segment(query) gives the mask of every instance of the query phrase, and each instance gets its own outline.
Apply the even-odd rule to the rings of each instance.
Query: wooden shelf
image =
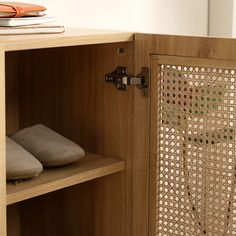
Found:
[[[85,157],[80,160],[76,163],[63,167],[48,169],[44,170],[40,176],[34,179],[25,181],[17,184],[11,183],[7,183],[7,205],[8,205],[38,196],[61,189],[70,186],[74,185],[94,179],[114,173],[121,171],[125,169],[125,162],[119,159],[109,158],[99,155],[87,153]]]
[[[48,34],[26,35],[22,35],[0,36],[0,46],[6,51],[10,51],[23,50],[44,48],[57,47],[73,46],[95,44],[107,43],[124,42],[133,41],[133,33],[129,32],[116,31],[112,30],[104,30],[84,29],[80,29],[66,28],[65,32],[60,34]]]

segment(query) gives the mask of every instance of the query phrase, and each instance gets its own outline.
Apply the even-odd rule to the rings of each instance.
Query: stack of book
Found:
[[[56,18],[51,16],[47,16],[45,12],[46,8],[42,6],[38,5],[18,2],[0,2],[0,35],[4,35],[27,34],[31,34],[54,33],[61,33],[65,31],[63,26],[59,25],[52,25],[51,23],[56,21]]]

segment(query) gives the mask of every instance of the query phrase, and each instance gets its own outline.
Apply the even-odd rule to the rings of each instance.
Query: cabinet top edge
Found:
[[[65,33],[55,34],[45,34],[23,35],[8,35],[0,36],[0,47],[4,49],[4,51],[13,51],[33,49],[47,48],[56,47],[77,46],[81,45],[100,44],[106,43],[125,42],[132,42],[134,39],[134,33],[121,31],[107,30],[84,29],[66,28]]]
[[[42,34],[20,35],[4,35],[0,36],[0,51],[14,51],[36,49],[59,47],[75,46],[97,44],[111,43],[128,42],[133,42],[139,39],[143,39],[152,38],[157,39],[164,41],[174,41],[178,40],[180,42],[187,43],[184,41],[189,40],[192,42],[198,41],[203,43],[210,42],[219,42],[224,43],[228,42],[236,44],[236,38],[224,38],[205,36],[198,36],[178,35],[156,34],[135,32],[131,32],[112,30],[87,29],[83,28],[66,28],[64,33],[54,34]]]

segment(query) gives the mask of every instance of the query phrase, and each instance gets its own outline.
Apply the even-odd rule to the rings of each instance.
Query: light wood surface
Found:
[[[5,153],[6,149],[5,144],[5,132],[6,134],[5,127],[5,54],[2,47],[0,47],[0,235],[2,236],[6,236],[6,171],[5,164],[6,166]]]
[[[17,184],[11,183],[7,183],[7,205],[9,205],[21,201],[47,193],[61,189],[70,186],[84,182],[107,175],[121,171],[125,169],[125,162],[120,160],[105,157],[98,155],[87,153],[85,157],[73,164],[64,167],[48,169],[45,169],[42,174],[38,177],[34,179],[22,182]]]
[[[135,87],[134,104],[134,134],[133,138],[134,152],[134,159],[132,167],[133,169],[133,186],[132,225],[132,229],[133,235],[148,235],[149,231],[149,211],[150,207],[149,203],[150,189],[149,183],[150,185],[150,145],[149,141],[150,131],[150,98],[142,97],[139,90]],[[135,73],[138,74],[141,67],[146,66],[152,70],[150,66],[150,53],[158,53],[157,47],[158,45],[158,35],[151,35],[135,34],[134,44],[135,50],[134,49],[135,55]],[[151,76],[151,70],[150,73]]]
[[[71,236],[82,235],[108,236],[155,235],[150,225],[150,220],[154,220],[151,209],[153,200],[149,198],[155,184],[150,177],[150,171],[153,166],[153,155],[149,159],[150,145],[149,141],[150,123],[150,98],[141,97],[139,89],[130,87],[127,92],[117,91],[113,85],[104,82],[104,75],[112,71],[118,66],[128,66],[129,73],[139,74],[141,66],[150,66],[150,54],[160,54],[192,57],[199,58],[209,58],[235,60],[236,40],[178,36],[136,34],[133,41],[133,33],[117,33],[88,30],[69,30],[63,35],[53,35],[0,37],[0,43],[5,44],[7,52],[7,73],[9,92],[15,96],[7,96],[7,110],[8,132],[41,122],[83,146],[87,151],[124,160],[126,164],[126,170],[110,175],[24,201],[19,203],[19,213],[11,213],[12,225],[22,228],[14,230],[25,235],[49,236],[54,235],[63,236],[67,234]],[[37,48],[46,48],[44,49],[19,51],[17,55],[12,50],[34,49]],[[118,54],[119,48],[125,49],[123,54]],[[13,67],[19,70],[10,71]],[[60,211],[60,219],[56,216]],[[14,83],[18,88],[13,87]]]
[[[159,138],[158,134],[159,128],[159,123],[158,121],[160,112],[159,109],[159,96],[160,92],[159,87],[159,82],[157,78],[159,70],[159,67],[153,55],[151,58],[151,69],[150,92],[150,180],[149,187],[150,185],[149,196],[149,207],[150,205],[149,212],[149,236],[153,236],[157,235],[158,231],[157,224],[156,226],[157,218],[156,220],[157,206],[158,192],[157,188],[158,184],[157,173],[159,169]]]
[[[222,66],[227,68],[231,67],[235,68],[235,63],[236,57],[235,55],[236,39],[222,39],[203,37],[176,36],[141,34],[136,34],[134,39],[135,43],[135,50],[139,50],[139,55],[141,54],[138,60],[141,65],[145,65],[145,63],[148,59],[151,69],[152,81],[157,75],[157,68],[151,66],[150,59],[150,54],[157,55],[168,55],[174,58],[173,56],[187,57],[186,61],[191,61],[196,59],[194,58],[200,58],[199,62],[204,64],[209,61],[204,59],[213,59],[222,60]],[[148,199],[150,200],[135,197],[136,207],[142,205],[142,211],[147,209],[149,216],[148,220],[149,224],[149,235],[157,235],[158,231],[156,224],[157,217],[155,209],[158,208],[156,204],[158,200],[156,189],[157,185],[156,186],[157,181],[156,177],[158,165],[157,161],[158,157],[158,152],[156,143],[157,141],[157,134],[155,134],[157,129],[157,119],[156,114],[154,115],[156,107],[158,91],[155,82],[151,81],[151,87],[152,94],[151,97],[152,110],[150,116],[146,117],[147,120],[152,120],[151,130],[150,128],[151,138],[150,149],[146,146],[147,154],[149,149],[151,153],[151,159],[145,161],[145,157],[141,158],[133,168],[135,174],[135,169],[140,168],[143,174],[142,177],[146,179],[148,175],[146,170],[150,171],[150,181],[146,182],[149,188]],[[146,220],[142,221],[142,217],[137,212],[133,216],[133,231],[138,235],[139,232],[145,232],[146,233],[141,235],[147,235],[148,229],[146,226]],[[136,191],[146,191],[147,186],[143,185],[144,186],[139,185],[139,187]],[[139,120],[144,122],[146,115],[142,115]],[[134,179],[134,182],[139,180],[138,173]],[[148,163],[149,161],[151,166],[146,169],[144,168]],[[211,64],[213,67],[216,61],[213,60]],[[145,136],[148,129],[143,130]],[[144,107],[138,109],[145,109],[145,104]],[[227,60],[226,64],[223,60]]]
[[[79,29],[67,28],[65,32],[60,34],[46,34],[30,35],[0,36],[0,43],[5,49],[7,51],[25,50],[32,49],[40,48],[57,47],[74,46],[78,45],[99,44],[119,42],[127,42],[133,40],[133,33],[129,32],[116,31],[112,30],[105,30],[83,29]]]
[[[236,38],[218,38],[206,37],[186,36],[166,35],[144,34],[135,34],[135,38],[134,41],[138,40],[145,41],[147,45],[151,45],[152,49],[149,53],[162,55],[181,56],[200,58],[216,59],[225,60],[236,60],[235,50],[236,50]]]
[[[128,92],[117,91],[114,85],[104,82],[104,75],[120,65],[128,66],[129,73],[133,73],[133,43],[117,43],[60,48],[20,51],[17,58],[19,71],[15,79],[20,82],[18,91],[19,101],[19,129],[38,123],[42,123],[81,145],[86,151],[125,160],[126,164],[126,170],[85,183],[80,187],[76,185],[73,189],[69,188],[26,201],[21,202],[20,212],[21,232],[42,235],[61,235],[65,232],[69,235],[86,235],[85,232],[89,232],[93,235],[102,236],[127,236],[131,235],[132,211],[132,194],[133,128],[133,96],[134,88],[130,88]],[[59,202],[70,202],[70,204],[60,204],[60,220],[56,217],[50,217],[50,225],[44,211],[54,211]],[[125,53],[119,53],[119,48],[123,48]],[[37,208],[37,216],[33,217],[35,208]],[[33,228],[28,228],[29,220]],[[40,225],[45,225],[43,232]],[[42,224],[38,224],[39,218]],[[61,223],[62,227],[56,227]],[[28,219],[26,223],[23,218]]]

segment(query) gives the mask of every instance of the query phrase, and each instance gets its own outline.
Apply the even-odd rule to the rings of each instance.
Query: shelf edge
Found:
[[[120,161],[117,163],[115,163],[110,166],[106,166],[98,168],[95,170],[91,170],[86,172],[71,176],[62,180],[55,181],[37,186],[30,188],[30,190],[28,189],[15,193],[7,194],[7,199],[6,204],[7,206],[15,203],[19,202],[39,196],[52,192],[62,189],[85,182],[105,176],[125,170],[125,161]],[[59,183],[63,181],[63,184]],[[106,170],[104,173],[104,169]],[[19,195],[21,195],[20,199]]]

